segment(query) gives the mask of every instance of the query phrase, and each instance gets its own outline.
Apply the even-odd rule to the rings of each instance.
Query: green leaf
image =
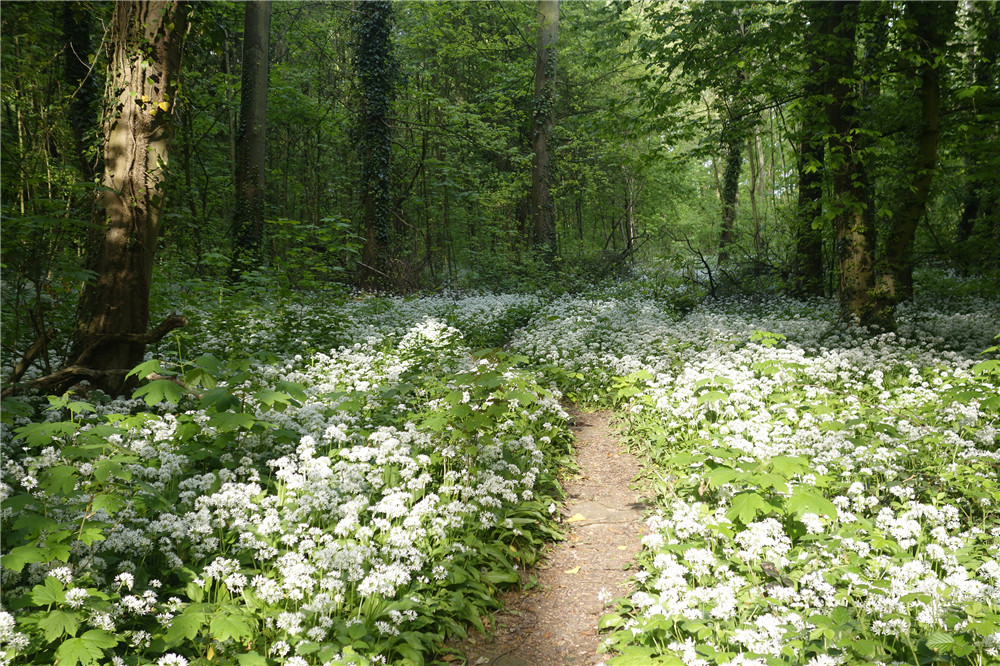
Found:
[[[772,471],[787,478],[809,469],[808,461],[802,457],[778,456],[771,459],[770,463]]]
[[[237,413],[225,411],[212,414],[209,418],[208,425],[214,427],[223,432],[231,431],[240,428],[251,428],[257,420],[253,415],[245,413]]]
[[[14,548],[2,557],[2,566],[16,572],[21,572],[26,564],[44,562],[48,560],[46,551],[33,545],[27,545]]]
[[[255,651],[246,653],[235,656],[239,666],[267,666],[267,659]]]
[[[201,399],[200,404],[203,409],[211,408],[218,412],[239,408],[240,401],[228,388],[222,387],[215,387],[205,392]]]
[[[760,514],[768,511],[772,508],[761,495],[755,492],[746,491],[738,494],[732,498],[729,509],[726,514],[727,518],[732,521],[738,520],[745,525],[750,523]]]
[[[150,374],[160,372],[162,368],[161,363],[159,359],[153,359],[141,363],[134,368],[126,375],[126,379],[132,376],[136,376],[143,378]]]
[[[131,479],[131,472],[122,467],[119,461],[114,459],[103,459],[94,463],[94,476],[103,483],[111,476],[114,475],[120,479],[127,480]]]
[[[740,471],[727,467],[719,467],[710,471],[707,475],[710,487],[717,488],[736,479],[740,475]]]
[[[90,630],[78,638],[74,638],[63,642],[55,652],[56,662],[61,666],[74,666],[79,663],[85,666],[96,662],[104,656],[103,650],[117,645],[118,640],[105,630]]]
[[[1000,360],[996,359],[992,359],[990,360],[984,361],[977,364],[972,367],[971,372],[976,375],[1000,374]]]
[[[52,642],[65,635],[74,636],[79,627],[79,618],[77,613],[57,609],[47,612],[38,622],[38,627],[44,631],[46,642]]]
[[[225,641],[231,639],[239,640],[252,636],[252,631],[250,625],[246,622],[242,615],[226,613],[221,613],[213,616],[210,622],[209,629],[213,638],[220,641]]]
[[[127,503],[125,499],[118,495],[113,493],[100,493],[93,498],[91,505],[92,510],[96,511],[103,510],[109,515],[113,515],[125,507]]]
[[[78,471],[76,467],[68,465],[58,465],[47,469],[41,474],[40,484],[42,488],[51,493],[65,495],[67,495],[73,491],[75,487],[79,477]]]
[[[795,488],[786,503],[786,509],[795,515],[800,516],[806,513],[814,513],[818,515],[825,515],[835,520],[838,514],[835,505],[816,490],[806,486],[800,486]]]
[[[142,398],[148,406],[154,406],[164,401],[174,405],[178,404],[184,393],[184,389],[174,381],[166,379],[158,379],[136,389],[132,396],[134,398]]]
[[[43,584],[34,586],[31,595],[31,599],[34,604],[40,606],[47,606],[65,601],[65,593],[63,584],[61,583],[52,576],[48,576],[45,580]]]
[[[185,639],[190,640],[194,640],[205,625],[207,616],[206,613],[200,610],[200,605],[189,607],[183,612],[172,619],[164,635],[164,639],[169,643],[178,643]]]
[[[422,666],[425,663],[422,654],[411,646],[405,643],[397,644],[396,648],[401,655],[414,663]]]
[[[946,652],[955,645],[955,637],[940,631],[934,631],[927,636],[926,643],[927,647],[932,650],[937,652],[942,651]]]
[[[718,391],[710,391],[698,397],[698,405],[703,404],[706,402],[713,402],[717,401],[724,400],[728,398],[728,394]]]

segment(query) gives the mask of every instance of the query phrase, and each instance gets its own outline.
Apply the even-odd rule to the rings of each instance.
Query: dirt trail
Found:
[[[646,506],[629,486],[641,469],[634,456],[623,450],[609,428],[609,413],[576,413],[573,426],[577,439],[579,471],[563,483],[568,496],[564,519],[568,533],[566,541],[556,544],[539,565],[527,573],[537,577],[537,587],[507,599],[507,609],[496,618],[497,631],[489,638],[473,638],[463,644],[470,666],[550,666],[601,664],[608,656],[597,652],[601,639],[597,631],[597,621],[607,611],[604,600],[628,594],[629,567],[639,549],[644,528],[643,515]]]

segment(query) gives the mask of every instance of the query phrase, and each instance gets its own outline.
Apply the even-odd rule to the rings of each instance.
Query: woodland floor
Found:
[[[566,512],[563,517],[567,539],[556,544],[537,566],[523,573],[522,580],[538,580],[527,591],[512,593],[505,601],[505,610],[496,617],[493,632],[487,636],[473,636],[458,647],[466,652],[469,666],[537,666],[590,665],[603,663],[609,655],[597,652],[602,639],[597,630],[598,619],[606,612],[605,600],[629,594],[630,570],[646,525],[643,520],[646,503],[629,487],[641,470],[638,460],[624,449],[612,432],[607,412],[587,413],[573,412],[573,427],[577,440],[577,470],[562,482],[567,495]]]

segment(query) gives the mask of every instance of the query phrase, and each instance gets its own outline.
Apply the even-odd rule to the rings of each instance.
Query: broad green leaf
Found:
[[[79,472],[76,467],[68,465],[58,465],[47,469],[41,474],[40,483],[41,487],[49,492],[63,495],[67,495],[73,491],[79,478]]]
[[[728,398],[728,394],[718,391],[710,391],[698,397],[698,404],[703,404],[706,402],[713,402],[717,401],[724,400]]]
[[[64,641],[55,652],[56,661],[61,666],[74,666],[78,664],[86,665],[97,662],[104,656],[104,649],[114,647],[119,641],[108,632],[103,630],[91,630],[86,632],[80,637]]]
[[[16,572],[21,572],[26,564],[33,563],[44,562],[48,560],[46,551],[33,545],[26,545],[14,548],[2,557],[2,566]]]
[[[934,631],[929,634],[926,640],[926,644],[928,648],[936,652],[943,651],[948,651],[951,647],[955,645],[955,639],[953,636],[940,631]]]
[[[737,470],[727,467],[719,467],[712,470],[707,474],[707,478],[711,487],[717,488],[736,479],[741,473]]]
[[[127,505],[127,501],[119,495],[109,492],[107,493],[101,493],[95,496],[92,501],[91,507],[94,511],[103,510],[109,515],[113,515],[122,509]]]
[[[235,430],[239,428],[249,428],[253,426],[257,419],[251,414],[245,413],[237,413],[226,411],[212,414],[209,418],[208,425],[214,427],[223,432]]]
[[[34,604],[40,606],[47,606],[65,601],[65,592],[63,584],[61,583],[52,576],[48,576],[45,580],[43,584],[37,585],[32,588],[31,599]]]
[[[214,614],[211,620],[209,626],[212,637],[217,640],[224,641],[231,639],[240,640],[251,636],[252,631],[250,626],[241,615],[226,613]]]
[[[177,643],[185,639],[190,640],[194,640],[206,623],[207,616],[205,612],[198,610],[194,610],[190,607],[183,612],[172,619],[164,635],[164,639],[169,643]]]
[[[143,386],[135,390],[132,396],[134,398],[142,398],[148,406],[154,406],[164,401],[174,405],[178,404],[184,393],[184,389],[180,385],[173,381],[166,379],[156,379]]]
[[[768,511],[772,508],[761,495],[755,492],[746,491],[738,494],[732,498],[729,509],[726,513],[727,518],[732,521],[738,520],[745,525],[750,523],[760,514]]]
[[[79,618],[77,613],[56,609],[48,612],[38,621],[38,627],[44,631],[46,642],[52,642],[65,635],[74,636],[79,627]]]
[[[837,517],[837,510],[835,505],[816,490],[804,486],[800,486],[795,488],[786,503],[787,509],[795,515],[800,516],[806,513],[814,513],[818,515],[825,515],[833,519]]]
[[[246,653],[235,656],[239,666],[267,666],[267,659],[255,651]]]
[[[153,359],[141,363],[131,370],[126,376],[126,378],[136,376],[143,378],[152,373],[157,373],[161,371],[162,367],[159,359]]]
[[[131,480],[131,472],[123,467],[118,460],[108,458],[100,460],[94,463],[93,468],[94,477],[103,483],[112,475],[120,479],[127,480]]]

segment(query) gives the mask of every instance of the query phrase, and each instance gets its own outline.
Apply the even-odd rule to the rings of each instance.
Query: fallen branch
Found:
[[[31,346],[24,355],[21,361],[16,365],[8,383],[13,384],[19,381],[38,355],[46,348],[48,343],[56,334],[56,328],[51,328],[42,333]]]
[[[92,339],[74,359],[74,365],[82,365],[87,358],[97,349],[110,342],[125,342],[141,344],[151,344],[157,342],[173,330],[188,325],[188,319],[181,315],[175,314],[169,316],[154,328],[144,333],[116,333],[95,335]]]
[[[101,370],[89,367],[84,362],[95,350],[106,344],[113,342],[126,342],[140,344],[150,344],[158,341],[173,330],[188,325],[187,317],[175,314],[168,317],[154,328],[144,333],[124,333],[102,334],[95,336],[68,366],[56,372],[23,384],[14,384],[0,393],[0,397],[5,398],[11,396],[18,390],[23,388],[44,390],[54,387],[61,387],[60,393],[83,379],[98,379],[112,377],[125,377],[132,369],[107,369]],[[28,353],[38,344],[37,340]],[[16,377],[19,378],[27,367]],[[20,363],[15,372],[20,368]]]

